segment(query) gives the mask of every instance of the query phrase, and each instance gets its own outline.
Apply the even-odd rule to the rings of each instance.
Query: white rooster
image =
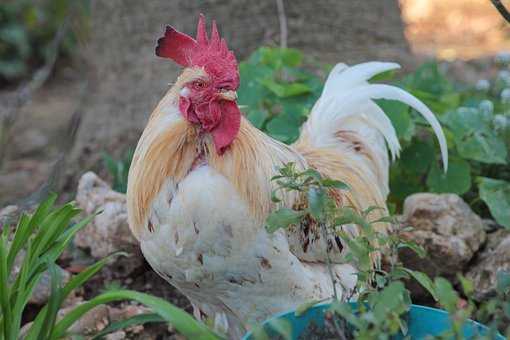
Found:
[[[333,288],[326,266],[326,248],[322,241],[317,242],[301,228],[269,234],[264,227],[266,217],[276,206],[271,200],[273,185],[271,178],[284,163],[293,162],[301,169],[312,167],[325,176],[347,183],[352,190],[338,192],[343,204],[362,210],[370,206],[384,207],[388,191],[389,152],[392,158],[398,156],[400,145],[390,120],[373,100],[378,99],[398,100],[412,107],[430,123],[439,141],[444,167],[447,168],[447,146],[441,127],[432,112],[420,101],[402,89],[389,85],[369,84],[367,80],[382,72],[399,68],[395,63],[371,62],[349,67],[343,64],[335,65],[326,82],[322,95],[314,106],[297,142],[290,146],[278,142],[257,129],[241,114],[236,102],[239,77],[237,62],[213,22],[211,36],[206,33],[205,20],[201,15],[196,39],[168,27],[156,50],[157,56],[170,58],[185,69],[155,109],[139,141],[130,170],[127,196],[130,227],[140,242],[142,251],[153,269],[190,299],[197,318],[210,318],[232,338],[240,338],[248,325],[262,321],[273,314],[293,308],[307,301],[331,297]],[[347,247],[337,243],[330,251],[339,292],[352,289],[356,281],[356,268],[343,260]],[[291,208],[298,198],[294,194],[286,193],[283,204]]]

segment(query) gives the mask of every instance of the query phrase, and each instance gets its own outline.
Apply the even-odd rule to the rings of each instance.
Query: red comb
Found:
[[[189,36],[176,30],[168,25],[164,36],[158,40],[158,44],[156,48],[156,56],[167,58],[174,60],[178,64],[185,67],[198,66],[209,68],[213,71],[221,69],[225,71],[235,71],[237,74],[237,61],[233,52],[229,50],[225,41],[220,36],[215,21],[212,22],[211,34],[208,38],[204,14],[200,14],[197,29],[196,40]],[[213,63],[217,66],[212,67]]]

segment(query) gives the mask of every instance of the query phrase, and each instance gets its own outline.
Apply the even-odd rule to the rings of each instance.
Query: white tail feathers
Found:
[[[389,119],[383,111],[373,100],[380,99],[396,100],[404,103],[413,108],[423,116],[431,126],[439,142],[445,172],[448,166],[448,151],[445,136],[437,119],[427,106],[411,94],[395,86],[379,84],[369,84],[368,80],[379,73],[400,68],[397,63],[369,62],[349,67],[344,64],[337,64],[330,73],[321,96],[313,108],[310,116],[304,128],[312,143],[318,147],[327,146],[334,146],[339,140],[334,136],[338,131],[347,129],[356,131],[366,136],[376,133],[383,135],[393,159],[399,154],[400,146],[395,130]]]

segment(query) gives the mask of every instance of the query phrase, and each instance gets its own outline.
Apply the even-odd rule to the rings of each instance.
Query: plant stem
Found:
[[[338,301],[338,296],[336,286],[336,282],[335,278],[333,274],[331,259],[328,250],[328,245],[327,238],[328,236],[326,226],[323,222],[319,222],[319,226],[323,235],[323,237],[325,244],[327,266],[330,277],[332,282],[333,290],[333,295],[336,301],[337,299]]]
[[[325,245],[326,255],[326,261],[329,274],[332,282],[334,299],[338,301],[338,293],[336,287],[336,280],[333,273],[332,264],[330,256],[328,250],[328,241],[327,243],[328,236],[326,224],[320,221],[319,226],[321,230]],[[335,314],[333,314],[333,323],[340,340],[347,340],[344,333],[341,329]]]
[[[287,38],[288,34],[287,23],[287,19],[285,13],[284,5],[283,0],[276,0],[277,7],[278,11],[278,15],[280,27],[280,47],[283,48],[287,48]]]

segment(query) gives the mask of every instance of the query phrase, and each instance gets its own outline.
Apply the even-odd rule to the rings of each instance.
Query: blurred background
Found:
[[[50,191],[65,192],[70,199],[74,195],[77,178],[87,170],[93,169],[113,182],[127,172],[127,166],[122,166],[123,157],[129,158],[129,151],[134,146],[148,115],[176,76],[177,68],[171,62],[154,57],[154,45],[167,23],[182,31],[194,34],[198,13],[203,12],[209,20],[216,18],[223,36],[242,61],[260,46],[280,46],[282,42],[282,19],[286,33],[284,37],[286,46],[301,50],[306,59],[325,65],[340,62],[353,63],[371,60],[397,61],[404,66],[404,74],[412,72],[427,60],[437,60],[443,71],[463,84],[474,84],[491,76],[495,58],[505,58],[510,51],[510,29],[489,0],[328,0],[314,1],[300,0],[284,1],[283,12],[278,10],[278,1],[218,0],[197,1],[179,0],[81,0],[3,0],[0,5],[0,206],[12,203],[31,204]]]

